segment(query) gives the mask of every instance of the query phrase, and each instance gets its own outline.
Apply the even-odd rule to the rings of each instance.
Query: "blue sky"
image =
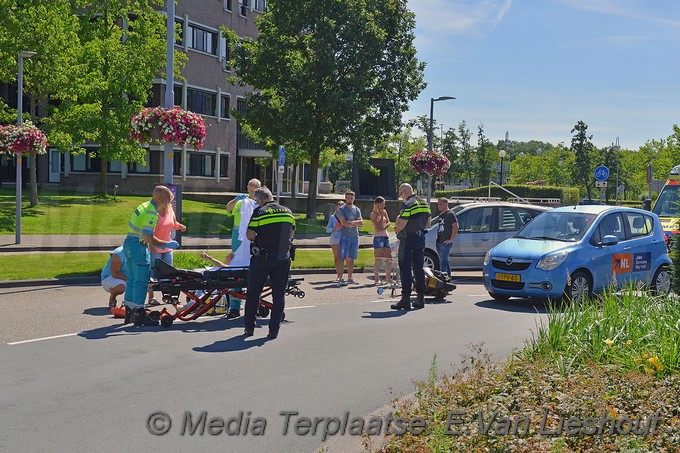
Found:
[[[672,126],[680,122],[680,0],[409,0],[409,7],[416,15],[416,45],[419,60],[426,62],[425,79],[428,85],[404,116],[407,120],[419,115],[429,115],[430,97],[454,96],[458,99],[434,103],[434,118],[447,129],[456,127],[464,119],[475,137],[479,123],[484,125],[486,137],[495,143],[509,133],[510,139],[518,141],[539,140],[569,146],[572,135],[570,131],[579,119],[585,122],[596,146],[609,146],[618,138],[622,148],[636,149],[649,140],[666,138],[673,133]]]

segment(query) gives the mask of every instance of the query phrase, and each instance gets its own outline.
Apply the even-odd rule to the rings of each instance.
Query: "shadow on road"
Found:
[[[111,308],[107,307],[91,307],[93,308],[88,308],[84,310],[83,309],[83,314],[93,316],[110,316],[111,314]]]
[[[394,310],[390,309],[390,311],[382,311],[378,312],[368,311],[364,311],[363,314],[362,319],[388,319],[397,317],[405,315],[408,311],[400,310]]]
[[[193,351],[198,352],[216,353],[225,352],[232,352],[244,350],[255,347],[260,347],[270,341],[274,341],[276,340],[271,340],[265,337],[256,338],[250,337],[248,338],[241,335],[214,342],[215,343],[205,346],[192,348]],[[267,335],[259,329],[256,329],[255,335]]]
[[[475,305],[481,308],[485,308],[520,313],[530,313],[547,314],[549,310],[548,310],[545,302],[526,299],[510,299],[512,300],[502,302],[491,300],[486,300],[478,302]]]

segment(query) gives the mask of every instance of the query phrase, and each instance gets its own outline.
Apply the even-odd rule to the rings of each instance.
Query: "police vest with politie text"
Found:
[[[398,238],[403,238],[409,235],[415,235],[422,236],[426,227],[431,214],[428,204],[419,198],[414,194],[407,198],[404,202],[399,217],[407,222],[407,223],[403,230],[398,234]]]
[[[287,208],[273,201],[271,201],[262,206],[255,209],[248,225],[248,229],[255,232],[256,236],[251,245],[251,253],[254,257],[258,257],[270,260],[285,260],[291,257],[291,234],[295,227],[295,220],[291,211]]]

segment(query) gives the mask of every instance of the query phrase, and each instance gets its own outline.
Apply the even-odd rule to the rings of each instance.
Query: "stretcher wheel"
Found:
[[[161,316],[160,321],[161,327],[162,325],[165,329],[166,328],[170,327],[173,323],[174,320],[172,316],[170,315],[163,315],[165,316]]]
[[[152,310],[154,311],[149,311],[147,316],[151,319],[155,321],[159,321],[161,318],[161,313],[158,311]]]
[[[264,318],[268,316],[270,312],[269,308],[263,305],[260,305],[258,308],[257,316]]]

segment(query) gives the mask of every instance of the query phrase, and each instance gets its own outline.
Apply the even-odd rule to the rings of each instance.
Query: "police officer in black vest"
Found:
[[[410,299],[412,288],[413,278],[414,276],[417,296],[416,302],[412,304],[414,308],[424,308],[424,297],[426,289],[424,269],[425,230],[430,227],[430,209],[426,202],[415,195],[411,184],[403,183],[399,189],[399,195],[404,201],[401,211],[396,221],[395,228],[399,242],[398,258],[402,290],[402,296],[398,303],[391,305],[392,309],[410,310],[411,306]]]
[[[290,268],[290,250],[295,228],[295,220],[290,210],[274,201],[271,191],[265,187],[254,190],[253,197],[258,205],[251,217],[246,234],[251,242],[251,257],[248,278],[244,320],[245,328],[244,335],[248,337],[254,334],[256,316],[262,291],[268,277],[270,278],[272,291],[272,306],[270,318],[268,338],[273,339],[277,338],[285,304],[285,291],[287,286]]]

